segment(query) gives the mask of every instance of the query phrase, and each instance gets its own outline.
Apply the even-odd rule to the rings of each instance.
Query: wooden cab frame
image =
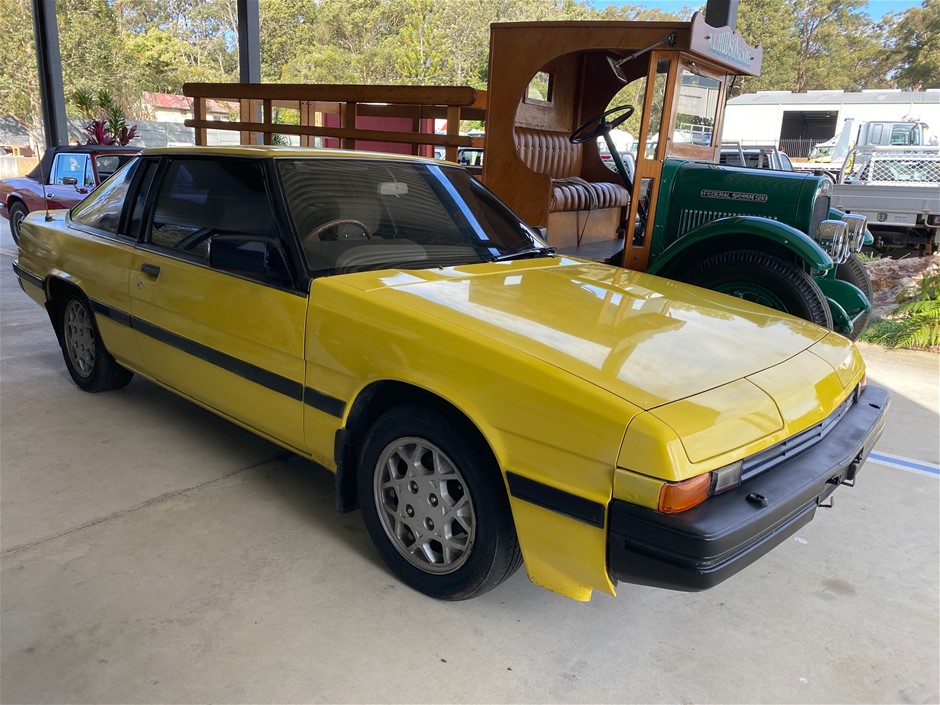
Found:
[[[729,75],[759,75],[762,49],[749,46],[734,29],[710,27],[697,12],[689,22],[559,22],[497,23],[491,26],[488,97],[483,180],[528,223],[547,226],[550,244],[583,254],[582,249],[604,245],[613,253],[624,247],[624,263],[632,269],[646,269],[649,235],[639,223],[638,213],[645,208],[647,228],[651,228],[659,195],[663,163],[668,155],[715,161],[721,128]],[[559,183],[565,183],[568,190],[579,187],[603,193],[624,185],[620,175],[603,165],[595,140],[572,146],[566,139],[580,124],[604,112],[623,85],[623,81],[646,80],[639,133],[636,137],[635,167],[628,203],[613,220],[610,213],[598,220],[590,207],[584,213],[584,197],[559,205]],[[677,118],[686,115],[695,98],[704,102],[701,124],[686,126],[692,139],[682,140]],[[530,87],[534,82],[547,87],[548,95],[533,96]],[[581,239],[591,224],[595,227],[589,238]],[[620,77],[613,71],[612,62],[620,64]]]

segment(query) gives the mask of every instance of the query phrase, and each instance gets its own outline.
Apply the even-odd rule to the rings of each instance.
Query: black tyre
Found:
[[[17,201],[10,208],[9,213],[9,217],[11,233],[15,243],[19,243],[21,223],[29,212],[25,205],[21,202]]]
[[[122,388],[128,384],[133,377],[133,373],[119,365],[105,348],[95,323],[94,317],[85,298],[78,293],[68,293],[57,308],[57,332],[67,368],[75,384],[84,391],[99,392]]]
[[[873,302],[873,290],[871,280],[866,269],[854,252],[845,262],[837,266],[836,277],[840,280],[854,285],[864,293],[869,302]],[[849,337],[852,340],[856,340],[866,328],[870,320],[871,312],[869,311],[861,316],[856,322]],[[853,316],[858,312],[848,311]]]
[[[775,256],[761,251],[737,250],[717,254],[693,266],[680,279],[686,282],[731,295],[803,318],[831,330],[833,326],[832,316],[825,296],[819,287],[808,274],[798,267]]]
[[[493,589],[516,571],[521,563],[521,555],[502,478],[488,450],[458,421],[421,406],[405,405],[388,410],[376,421],[366,437],[359,462],[358,493],[364,521],[375,546],[390,569],[406,584],[432,597],[450,600],[469,599]]]

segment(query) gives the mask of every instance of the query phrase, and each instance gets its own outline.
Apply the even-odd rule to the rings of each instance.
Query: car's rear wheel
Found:
[[[133,373],[119,365],[106,349],[102,341],[86,299],[78,293],[68,293],[58,308],[57,331],[65,362],[70,375],[77,386],[85,391],[98,392],[121,388],[127,385],[133,377]]]
[[[364,520],[376,548],[390,569],[404,582],[427,595],[440,599],[457,600],[472,598],[490,590],[510,576],[521,565],[521,556],[502,479],[489,451],[460,422],[421,406],[405,405],[388,410],[374,423],[365,440],[359,465],[358,492]]]
[[[832,316],[825,296],[819,287],[805,271],[771,254],[759,251],[738,250],[718,254],[704,260],[691,268],[681,277],[683,281],[737,297],[803,318],[831,330],[833,326]]]
[[[22,202],[17,201],[10,207],[9,214],[10,225],[11,233],[15,243],[19,244],[21,222],[28,214],[28,210]]]
[[[837,267],[836,275],[838,279],[854,285],[864,293],[869,302],[873,302],[873,289],[871,281],[866,269],[854,252],[848,259]],[[852,340],[856,340],[866,328],[870,319],[871,313],[870,311],[858,318],[849,337]],[[854,316],[857,312],[849,311],[850,315]]]

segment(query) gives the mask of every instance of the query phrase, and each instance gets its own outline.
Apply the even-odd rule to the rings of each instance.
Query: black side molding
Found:
[[[511,495],[517,498],[599,528],[603,528],[605,524],[605,506],[601,504],[535,481],[512,472],[507,472],[507,478]]]

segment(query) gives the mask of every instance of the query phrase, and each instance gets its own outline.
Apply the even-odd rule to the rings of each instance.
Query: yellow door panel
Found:
[[[272,287],[188,261],[141,249],[137,251],[131,273],[131,314],[147,370],[160,381],[297,449],[305,449],[303,428],[304,350],[304,327],[307,297]]]

